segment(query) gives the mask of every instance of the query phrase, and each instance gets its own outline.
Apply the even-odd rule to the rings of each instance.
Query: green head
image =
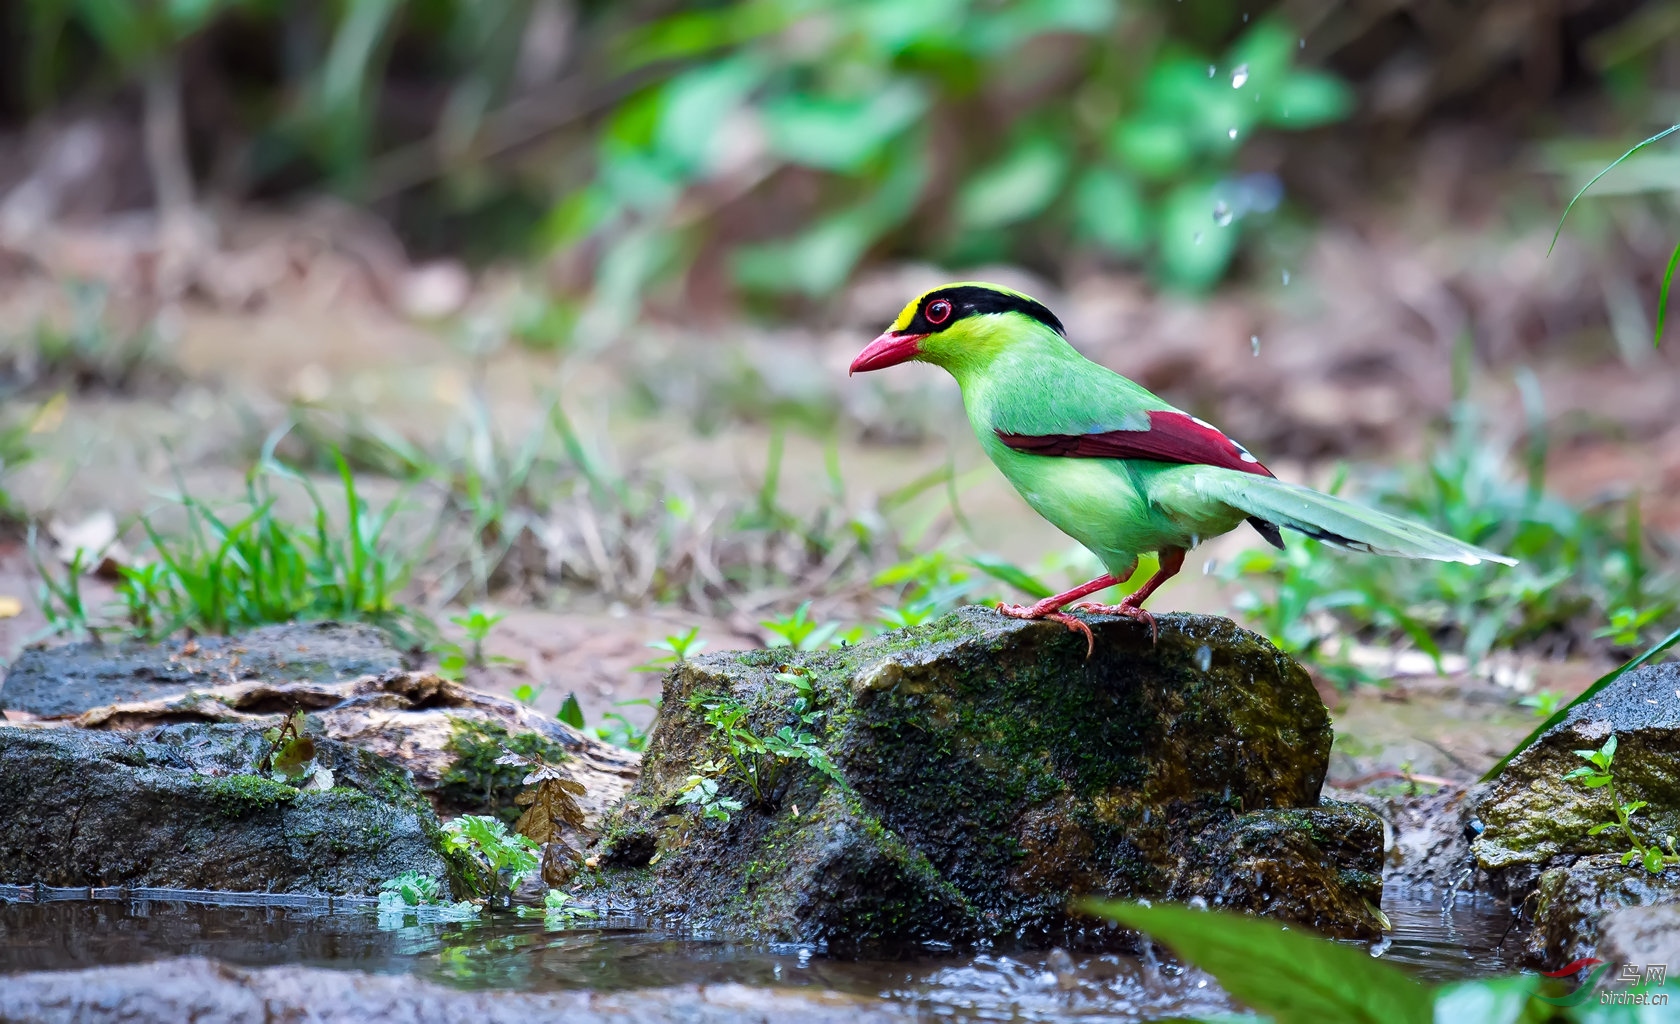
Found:
[[[965,371],[981,369],[1000,353],[1012,346],[1066,338],[1062,324],[1047,307],[1026,295],[998,285],[980,282],[959,282],[934,288],[907,304],[892,325],[860,353],[850,366],[851,373],[874,370],[912,360],[933,363],[959,376]]]

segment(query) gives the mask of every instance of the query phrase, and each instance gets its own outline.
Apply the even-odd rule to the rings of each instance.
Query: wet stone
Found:
[[[1241,908],[1313,924],[1334,934],[1373,936],[1382,840],[1381,821],[1358,808],[1317,806],[1332,743],[1328,714],[1304,671],[1262,638],[1218,617],[1159,615],[1159,642],[1130,620],[1091,618],[1096,650],[1058,624],[1025,622],[969,607],[935,622],[840,650],[808,653],[774,650],[707,655],[679,667],[666,680],[659,721],[631,795],[605,822],[583,897],[765,939],[822,942],[840,950],[999,937],[1045,945],[1126,946],[1132,938],[1067,910],[1075,896],[1154,897],[1225,892]],[[702,707],[722,698],[741,704],[745,728],[762,737],[787,726],[809,730],[839,779],[795,761],[757,800],[729,767],[730,753]],[[746,804],[721,822],[680,801],[695,772],[721,777],[720,793]],[[787,673],[801,675],[818,718],[796,726],[799,691]],[[1305,816],[1266,817],[1276,809],[1307,809]]]
[[[246,680],[336,682],[402,668],[403,655],[382,631],[367,625],[328,623],[297,623],[261,628],[236,637],[204,637],[153,644],[88,642],[24,650],[10,667],[0,688],[0,708],[46,718],[74,716],[93,708],[116,703],[166,699],[208,686]]]
[[[268,746],[259,727],[190,723],[120,733],[22,726],[0,728],[0,883],[63,886],[138,886],[341,895],[373,895],[383,880],[410,869],[443,879],[448,869],[439,851],[440,827],[432,809],[406,773],[376,755],[317,735],[315,763],[332,771],[333,789],[303,791],[255,773]]]

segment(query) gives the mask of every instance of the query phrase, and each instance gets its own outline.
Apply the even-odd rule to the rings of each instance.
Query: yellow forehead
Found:
[[[896,332],[905,330],[914,318],[927,292],[915,298],[905,305],[897,317],[890,326],[889,330]]]

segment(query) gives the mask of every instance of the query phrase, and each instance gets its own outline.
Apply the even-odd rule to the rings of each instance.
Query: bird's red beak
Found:
[[[889,331],[881,334],[868,345],[851,363],[849,374],[874,370],[899,364],[912,359],[920,353],[919,344],[926,334],[897,334]]]

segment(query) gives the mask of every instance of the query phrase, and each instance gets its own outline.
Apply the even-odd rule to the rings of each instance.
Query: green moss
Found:
[[[258,775],[243,774],[219,778],[197,776],[194,781],[201,781],[217,810],[226,817],[237,818],[292,802],[300,795],[297,789]]]
[[[441,808],[455,814],[493,814],[511,826],[522,811],[513,801],[522,789],[526,770],[518,766],[495,764],[505,748],[527,757],[539,757],[551,762],[563,761],[569,756],[562,745],[533,732],[514,735],[498,724],[457,719],[454,733],[447,747],[456,759],[443,776],[434,794]]]

